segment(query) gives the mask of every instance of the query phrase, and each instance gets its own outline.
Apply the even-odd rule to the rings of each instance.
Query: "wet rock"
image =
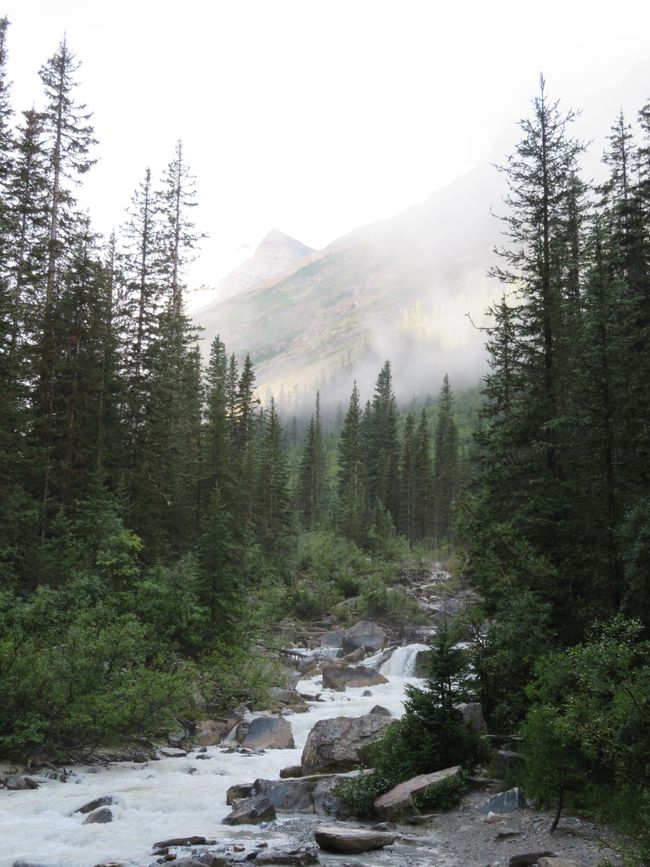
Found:
[[[187,754],[187,750],[176,747],[164,747],[159,750],[160,755],[167,758],[184,758]]]
[[[223,824],[231,825],[250,824],[258,824],[265,822],[273,821],[276,817],[276,812],[274,806],[267,798],[258,796],[237,801],[232,812],[222,820]]]
[[[210,852],[205,852],[194,856],[194,862],[203,865],[203,867],[228,867],[228,863],[227,859],[223,857]],[[175,865],[179,865],[179,861],[174,861]]]
[[[208,719],[199,721],[196,725],[196,731],[193,737],[194,743],[198,746],[205,747],[218,745],[235,727],[242,719],[241,714],[236,711],[232,711],[227,717],[215,719]]]
[[[374,808],[378,817],[384,820],[396,820],[408,813],[418,813],[412,800],[414,796],[431,786],[439,784],[447,780],[458,776],[460,772],[460,765],[433,773],[420,775],[398,785],[379,797],[374,802]]]
[[[259,717],[252,720],[243,743],[243,747],[257,749],[294,749],[294,741],[290,722],[282,717]]]
[[[172,838],[154,843],[152,848],[155,850],[166,849],[171,847],[197,845],[205,845],[207,841],[205,837],[201,836],[194,835],[182,837]]]
[[[288,865],[288,867],[305,867],[320,863],[316,851],[303,847],[301,848],[287,851],[285,850],[271,850],[268,852],[259,853],[255,859],[255,865]]]
[[[74,811],[74,813],[78,813],[87,814],[101,807],[110,806],[116,803],[115,799],[109,795],[101,796],[85,804],[81,807]]]
[[[371,827],[371,831],[388,832],[395,832],[398,830],[396,825],[394,823],[386,821],[386,822],[377,823]]]
[[[314,834],[316,841],[321,849],[329,852],[347,854],[359,854],[369,851],[383,848],[394,843],[397,835],[369,830],[337,826],[321,826],[315,830]]]
[[[357,663],[364,659],[366,655],[366,651],[364,647],[358,647],[350,653],[346,654],[343,658],[346,663]]]
[[[319,773],[333,773],[350,771],[363,762],[369,747],[381,738],[386,729],[395,722],[392,718],[377,714],[369,714],[357,718],[339,717],[318,721],[309,734],[302,754],[301,765],[304,776]]]
[[[273,805],[274,809],[280,812],[295,813],[314,813],[313,792],[316,783],[313,779],[301,777],[296,779],[284,780],[276,780],[257,779],[254,783],[252,789],[255,796],[264,797]]]
[[[39,784],[31,778],[17,775],[9,775],[4,778],[4,786],[9,790],[19,791],[20,790],[33,790],[39,788]]]
[[[285,768],[281,769],[279,775],[281,779],[288,779],[300,777],[302,776],[302,769],[300,765],[295,766],[289,766]]]
[[[386,633],[378,624],[368,621],[360,621],[344,631],[342,643],[343,654],[349,654],[358,648],[362,648],[369,652],[375,652],[382,649],[385,645],[386,641]]]
[[[226,793],[226,804],[230,806],[234,804],[236,800],[253,797],[253,784],[236,784],[230,787],[229,787]]]
[[[322,670],[323,687],[340,691],[344,690],[347,686],[356,688],[371,686],[388,682],[387,678],[374,669],[364,666],[343,666],[339,664],[324,665]]]
[[[113,821],[113,813],[109,806],[103,806],[94,810],[88,814],[83,823],[84,824],[106,824]]]
[[[392,717],[392,713],[388,709],[384,707],[379,705],[375,705],[369,712],[371,714],[376,714],[385,716]]]
[[[486,814],[492,812],[498,814],[510,813],[526,807],[526,800],[520,788],[515,788],[502,792],[493,796],[477,807],[479,811]]]

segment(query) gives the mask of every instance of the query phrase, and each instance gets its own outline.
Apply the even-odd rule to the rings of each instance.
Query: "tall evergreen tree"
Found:
[[[306,436],[300,465],[298,502],[301,515],[305,527],[310,528],[319,524],[324,517],[326,505],[326,471],[325,458],[320,417],[320,396],[317,392],[315,413],[311,417]]]
[[[439,411],[435,434],[434,491],[436,544],[451,537],[453,522],[453,502],[457,489],[458,439],[457,427],[454,416],[453,399],[447,374],[445,374],[439,400]]]
[[[288,470],[282,442],[282,429],[273,397],[264,418],[264,427],[259,452],[257,475],[256,520],[258,538],[268,551],[279,551],[286,545],[290,524],[290,504],[288,490]]]
[[[367,499],[367,477],[365,461],[365,448],[362,425],[362,415],[358,388],[355,381],[353,388],[338,445],[338,481],[339,525],[343,534],[360,544],[365,538],[368,508]]]
[[[375,500],[379,500],[388,511],[395,522],[399,519],[399,446],[397,432],[397,413],[396,402],[392,384],[392,374],[390,362],[386,361],[378,375],[369,423],[368,438],[368,494],[370,504],[374,507]]]

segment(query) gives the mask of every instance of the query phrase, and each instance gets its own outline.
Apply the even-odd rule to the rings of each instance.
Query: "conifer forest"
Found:
[[[559,821],[567,810],[613,829],[616,864],[650,865],[650,102],[633,117],[618,114],[604,135],[603,179],[594,184],[582,168],[587,145],[574,135],[575,116],[542,79],[519,127],[517,147],[496,168],[508,191],[498,211],[502,241],[491,258],[495,300],[483,331],[487,364],[475,388],[432,376],[427,395],[395,394],[392,359],[379,366],[371,393],[352,380],[338,406],[314,388],[308,416],[258,391],[252,355],[235,356],[219,336],[207,343],[186,308],[187,270],[207,241],[196,217],[197,182],[181,139],[171,150],[167,166],[146,167],[110,238],[99,235],[77,194],[101,154],[90,108],[79,101],[80,62],[65,38],[41,67],[42,100],[24,111],[14,105],[11,82],[11,27],[0,20],[0,759],[19,767],[89,761],[97,748],[161,736],[182,721],[223,716],[242,703],[265,710],[281,682],[282,623],[315,624],[330,616],[385,623],[400,636],[424,621],[403,576],[424,575],[435,562],[462,602],[431,638],[429,667],[420,686],[408,687],[404,714],[378,743],[367,773],[344,785],[350,815],[372,818],[374,799],[405,779],[459,765],[466,777],[491,763],[501,743],[514,743],[524,762],[509,769],[509,780]],[[480,737],[468,728],[456,705],[469,701],[479,705],[486,726]],[[442,793],[456,804],[461,784]]]

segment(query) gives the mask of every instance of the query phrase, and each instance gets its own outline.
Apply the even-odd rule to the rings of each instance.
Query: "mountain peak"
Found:
[[[222,300],[243,291],[260,282],[280,275],[289,270],[299,261],[312,254],[314,250],[301,242],[273,227],[264,237],[258,245],[253,256],[244,261],[218,283],[220,300]]]

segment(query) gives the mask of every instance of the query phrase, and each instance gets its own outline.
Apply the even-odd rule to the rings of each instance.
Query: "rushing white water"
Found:
[[[398,717],[402,715],[405,683],[412,682],[410,661],[425,644],[397,649],[383,669],[389,683],[372,687],[370,696],[363,696],[364,689],[348,688],[344,693],[321,689],[320,678],[305,679],[297,686],[300,691],[311,694],[321,693],[321,701],[310,704],[309,712],[290,716],[296,747],[292,750],[268,750],[262,755],[227,754],[220,746],[208,748],[204,760],[195,752],[184,758],[167,758],[144,764],[119,763],[106,768],[73,768],[74,776],[66,783],[44,779],[39,790],[19,791],[0,790],[0,867],[9,867],[19,860],[59,867],[86,867],[108,861],[116,861],[133,866],[151,863],[152,843],[172,837],[198,835],[221,841],[260,838],[269,833],[244,826],[238,829],[220,824],[230,810],[225,803],[226,791],[232,784],[251,782],[257,778],[277,779],[281,768],[299,763],[307,735],[318,720],[339,716],[362,716],[378,703]],[[113,795],[118,802],[113,808],[114,821],[109,824],[82,824],[85,816],[73,812],[90,800],[104,795]],[[280,827],[274,839],[283,839]]]
[[[423,644],[412,644],[404,647],[400,647],[395,650],[390,657],[380,668],[380,673],[387,677],[402,678],[413,678],[418,655],[422,651],[426,651],[430,650],[430,646]]]

